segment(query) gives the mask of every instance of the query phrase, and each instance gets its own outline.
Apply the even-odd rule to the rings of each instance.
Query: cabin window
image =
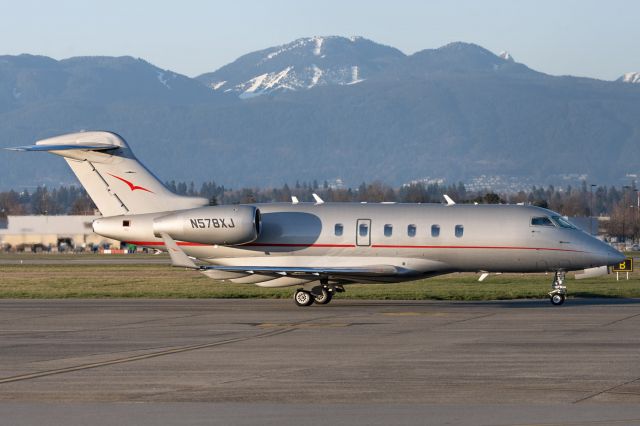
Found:
[[[407,228],[407,233],[409,237],[415,237],[416,233],[416,225],[412,224],[409,224]]]
[[[359,234],[361,237],[365,237],[368,236],[368,224],[364,223],[361,223],[359,226]]]
[[[431,236],[434,237],[439,237],[440,233],[440,226],[438,225],[432,225],[431,228]]]
[[[534,226],[554,226],[550,218],[546,217],[533,217],[531,220],[531,225]]]
[[[463,225],[456,225],[455,228],[455,235],[457,238],[461,238],[462,237],[464,232],[464,228]]]
[[[393,226],[390,224],[385,224],[384,227],[384,236],[387,237],[391,237],[392,235],[393,230]]]
[[[130,225],[130,221],[128,220],[123,220],[122,225],[124,227],[129,227]]]
[[[336,236],[342,236],[344,228],[342,224],[336,224],[334,229],[335,235]]]

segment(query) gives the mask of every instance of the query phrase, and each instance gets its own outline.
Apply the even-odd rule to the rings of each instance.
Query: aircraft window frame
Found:
[[[383,230],[384,236],[387,237],[391,237],[393,233],[393,225],[391,224],[385,224]]]
[[[417,228],[415,224],[409,224],[407,227],[407,235],[412,238],[416,236],[417,230]]]
[[[554,227],[556,226],[552,220],[547,216],[537,216],[531,218],[530,223],[531,226],[541,226]],[[541,221],[545,223],[534,223],[534,221]]]
[[[342,223],[336,223],[334,227],[334,235],[339,237],[342,236],[343,236],[344,231],[344,227]]]
[[[462,238],[464,234],[464,225],[460,224],[456,225],[455,225],[454,231],[456,239],[457,238]]]
[[[440,225],[436,224],[432,224],[431,229],[431,237],[434,238],[438,238],[440,235],[440,229],[441,231]]]
[[[363,222],[358,225],[358,233],[360,237],[367,237],[369,234],[369,224]],[[364,229],[364,233],[363,231]]]

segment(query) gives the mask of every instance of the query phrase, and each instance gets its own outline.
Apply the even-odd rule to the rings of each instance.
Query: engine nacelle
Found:
[[[258,238],[260,231],[260,212],[255,206],[230,205],[228,206],[211,206],[187,210],[174,213],[155,219],[153,223],[153,231],[156,237],[161,237],[161,233],[165,233],[176,240],[206,244],[235,245],[250,243]]]

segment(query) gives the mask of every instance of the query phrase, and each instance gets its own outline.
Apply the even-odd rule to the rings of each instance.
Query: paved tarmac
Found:
[[[67,265],[120,265],[143,264],[161,264],[168,265],[171,263],[170,259],[164,256],[159,256],[156,258],[146,257],[138,257],[132,254],[129,258],[117,257],[110,257],[106,255],[103,257],[63,256],[58,257],[54,256],[43,258],[17,257],[13,258],[0,258],[0,265]]]
[[[563,307],[553,307],[545,301],[467,302],[332,301],[331,305],[297,309],[291,300],[135,300],[0,300],[0,416],[3,424],[107,424],[470,424],[503,425],[544,424],[640,424],[640,300],[569,299]]]

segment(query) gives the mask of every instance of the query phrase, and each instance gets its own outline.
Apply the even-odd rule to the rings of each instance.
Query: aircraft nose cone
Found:
[[[592,254],[592,263],[602,266],[611,266],[616,265],[624,261],[625,255],[608,244],[600,240],[592,239],[589,250]]]
[[[617,250],[612,248],[612,250],[610,254],[609,255],[609,260],[608,265],[615,265],[624,262],[625,258],[625,255],[621,252]]]
[[[625,260],[625,255],[621,252],[612,247],[607,244],[603,243],[604,245],[603,249],[600,252],[600,256],[603,260],[603,264],[610,266],[619,264]]]

